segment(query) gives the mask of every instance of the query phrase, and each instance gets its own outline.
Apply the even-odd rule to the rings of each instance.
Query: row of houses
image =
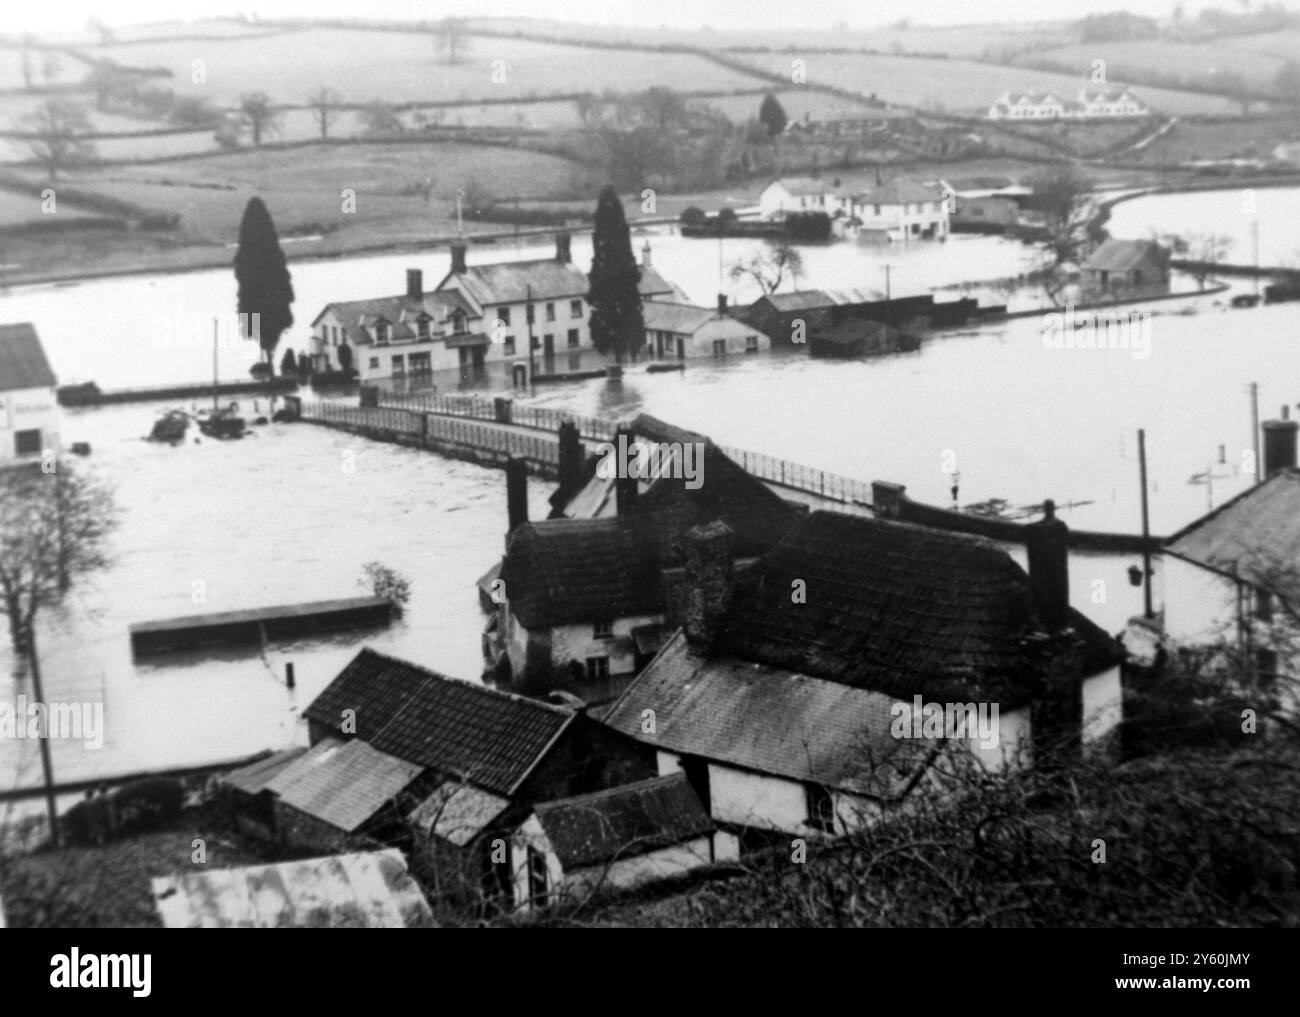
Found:
[[[904,178],[895,178],[863,191],[848,190],[838,178],[827,181],[817,177],[786,177],[773,180],[759,195],[759,212],[764,219],[776,221],[799,213],[822,212],[839,225],[842,233],[847,227],[861,236],[876,235],[889,240],[945,239],[949,232],[949,216],[953,203],[950,195],[939,182],[927,183]]]
[[[987,109],[987,119],[997,120],[1037,121],[1069,119],[1080,120],[1126,118],[1149,116],[1151,111],[1128,87],[1084,87],[1079,90],[1074,99],[1063,99],[1054,92],[1005,92]]]

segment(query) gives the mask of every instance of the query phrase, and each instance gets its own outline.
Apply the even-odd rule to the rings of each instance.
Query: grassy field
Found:
[[[731,89],[754,86],[754,79],[693,55],[673,54],[631,60],[593,49],[505,39],[475,37],[463,63],[451,67],[441,61],[431,36],[417,33],[326,29],[309,29],[263,37],[155,42],[96,48],[98,52],[129,66],[166,68],[173,76],[163,82],[180,93],[201,96],[222,105],[233,103],[240,94],[261,89],[281,103],[302,103],[313,90],[326,85],[353,102],[384,100],[389,102],[464,100],[604,90],[631,91],[662,83],[695,89]],[[204,60],[205,82],[193,82],[195,61]]]
[[[1277,72],[1285,61],[1283,56],[1242,48],[1232,43],[1190,44],[1152,40],[1078,45],[1047,49],[1031,54],[1034,61],[1049,61],[1055,66],[1087,73],[1094,59],[1105,59],[1107,76],[1116,80],[1131,79],[1140,81],[1144,75],[1166,75],[1214,88],[1215,75],[1236,74],[1253,87],[1270,87]],[[1300,41],[1296,41],[1292,57],[1300,52]],[[1141,88],[1144,95],[1152,90]]]
[[[1077,76],[954,60],[937,60],[913,57],[856,55],[788,51],[777,54],[753,54],[752,59],[769,70],[789,77],[794,59],[804,60],[808,84],[820,83],[876,95],[890,102],[926,108],[937,103],[951,112],[981,115],[1005,91],[1054,90],[1071,96],[1088,83],[1088,66],[1082,66]],[[1232,112],[1237,105],[1225,98],[1141,87],[1137,92],[1154,110],[1177,114]]]

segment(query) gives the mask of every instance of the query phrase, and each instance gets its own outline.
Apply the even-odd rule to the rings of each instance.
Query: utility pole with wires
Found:
[[[1258,414],[1258,382],[1251,382],[1249,388],[1251,400],[1251,418],[1254,476],[1254,484],[1261,483],[1262,471],[1260,440],[1260,432]]]
[[[54,791],[54,782],[49,741],[49,712],[47,708],[45,720],[46,730],[39,733],[38,739],[50,834],[51,845],[57,849],[60,845],[60,841],[57,810]],[[27,654],[33,681],[33,690],[38,704],[45,704],[45,700],[38,658],[35,627],[34,621],[29,621],[25,628]]]

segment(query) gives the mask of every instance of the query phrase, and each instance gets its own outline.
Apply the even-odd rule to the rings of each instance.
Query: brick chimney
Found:
[[[904,485],[888,482],[872,481],[872,505],[878,517],[888,519],[901,519],[901,511],[906,489]]]
[[[522,459],[511,456],[506,463],[507,501],[508,520],[507,539],[519,526],[528,522],[528,512],[527,463]]]
[[[1263,476],[1267,478],[1279,470],[1295,468],[1297,464],[1297,431],[1300,427],[1300,423],[1289,419],[1289,407],[1283,405],[1281,420],[1271,420],[1263,422],[1261,426],[1263,434]]]
[[[419,300],[423,298],[423,293],[422,270],[414,268],[408,268],[406,271],[406,295],[408,299]]]
[[[455,243],[450,246],[451,258],[451,272],[454,274],[461,274],[465,273],[467,269],[466,262],[466,245],[462,243]]]
[[[616,513],[619,517],[632,515],[636,511],[638,492],[638,478],[626,476],[627,470],[622,468],[637,454],[633,448],[634,436],[626,427],[620,427],[613,436],[613,443],[616,455],[616,461],[619,465],[615,479],[615,491]]]
[[[733,532],[720,520],[692,528],[684,537],[686,558],[685,601],[683,628],[689,642],[698,648],[706,649],[712,646],[721,632],[721,626],[734,592],[733,547]]]
[[[1054,501],[1049,499],[1044,504],[1044,518],[1025,526],[1029,577],[1044,623],[1052,634],[1068,627],[1069,611],[1068,537],[1069,528],[1064,522],[1056,518]]]
[[[577,493],[581,486],[585,454],[578,427],[573,421],[566,420],[560,424],[558,430],[559,474],[559,497],[562,504],[566,504]]]
[[[717,310],[719,318],[726,318],[728,311],[728,297],[724,294],[720,292],[717,296]]]
[[[556,234],[555,238],[556,244],[556,260],[561,263],[566,264],[571,263],[571,249],[570,251],[571,238],[569,234],[561,232]]]

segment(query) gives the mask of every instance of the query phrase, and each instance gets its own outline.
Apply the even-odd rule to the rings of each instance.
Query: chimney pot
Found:
[[[462,243],[456,243],[451,245],[450,249],[451,253],[451,272],[454,274],[463,274],[467,271],[466,256],[467,246]]]
[[[717,308],[719,317],[726,317],[728,308],[728,297],[724,294],[718,293]]]
[[[1282,420],[1264,421],[1261,426],[1263,434],[1263,466],[1265,479],[1279,470],[1296,468],[1297,462],[1297,431],[1300,427],[1300,422],[1283,418]]]
[[[651,248],[647,239],[643,244],[642,251],[642,266],[646,268],[651,267]]]
[[[406,294],[409,299],[416,300],[422,299],[423,295],[422,273],[421,269],[411,268],[406,269]]]
[[[882,518],[893,519],[901,519],[901,511],[906,489],[904,485],[889,482],[873,481],[872,486],[872,505],[877,515]]]

